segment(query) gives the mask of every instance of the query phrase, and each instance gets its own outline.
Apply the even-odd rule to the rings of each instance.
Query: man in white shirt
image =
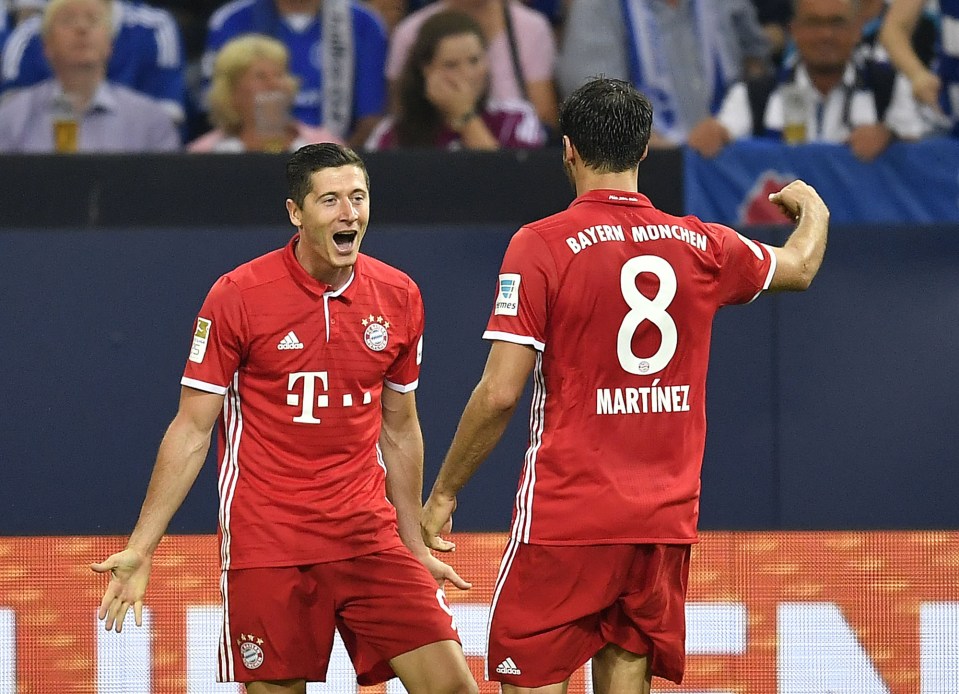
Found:
[[[792,143],[809,142],[847,143],[857,159],[869,161],[880,155],[894,139],[917,139],[926,133],[926,128],[907,81],[890,67],[854,56],[860,33],[855,0],[798,0],[791,28],[798,53],[772,83],[740,82],[730,88],[717,115],[698,124],[690,134],[688,144],[705,157],[713,157],[730,141],[753,136],[767,137]]]

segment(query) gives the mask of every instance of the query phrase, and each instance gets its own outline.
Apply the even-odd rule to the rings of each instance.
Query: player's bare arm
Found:
[[[423,539],[428,547],[441,551],[451,551],[453,544],[439,537],[455,506],[456,494],[468,481],[500,440],[522,394],[536,360],[536,352],[532,347],[496,340],[492,345],[483,375],[473,392],[461,418],[452,443],[421,515],[420,523]]]
[[[447,580],[462,590],[470,589],[471,584],[460,577],[451,567],[432,556],[423,541],[419,531],[418,521],[421,508],[423,481],[423,440],[416,407],[414,392],[402,393],[384,387],[382,394],[382,423],[379,444],[388,473],[386,483],[387,495],[396,510],[398,531],[403,542],[420,561],[427,567],[440,584]]]
[[[808,288],[821,266],[827,242],[829,210],[813,187],[800,180],[795,180],[780,191],[769,196],[770,201],[779,206],[788,217],[796,222],[796,227],[782,248],[773,248],[777,263],[776,270],[769,289],[784,291],[802,291]]]
[[[179,508],[193,484],[205,460],[213,427],[222,408],[223,396],[183,387],[178,411],[163,438],[138,521],[124,550],[109,557],[104,562],[91,564],[91,570],[100,573],[111,572],[111,578],[99,607],[98,618],[105,621],[105,629],[120,632],[129,609],[133,607],[136,625],[142,625],[142,608],[154,552],[175,512]]]

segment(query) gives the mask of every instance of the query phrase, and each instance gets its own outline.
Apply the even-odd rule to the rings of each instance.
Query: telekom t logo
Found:
[[[297,372],[289,375],[288,384],[287,405],[300,408],[300,412],[297,416],[293,417],[293,421],[299,423],[320,424],[321,420],[317,415],[317,408],[330,408],[330,397],[327,393],[329,389],[328,372]],[[359,394],[351,393],[343,393],[341,401],[342,407],[347,408],[363,405],[370,405],[373,400],[372,392],[361,390]],[[302,380],[302,386],[296,385]]]
[[[298,407],[302,404],[301,413],[293,418],[293,422],[316,424],[321,423],[321,419],[315,416],[315,408],[329,408],[329,397],[325,394],[317,394],[317,382],[321,383],[320,391],[325,392],[328,388],[328,372],[298,372],[289,375],[288,386],[287,404],[294,407]],[[302,398],[298,393],[293,392],[296,385],[301,379],[303,383],[302,390]]]

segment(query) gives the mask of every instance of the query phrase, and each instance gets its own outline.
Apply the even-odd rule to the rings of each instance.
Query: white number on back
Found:
[[[631,309],[625,316],[618,332],[617,353],[621,366],[626,372],[639,375],[654,374],[664,369],[674,355],[677,347],[677,331],[675,322],[666,310],[676,295],[677,284],[675,271],[666,260],[657,256],[647,255],[633,258],[626,262],[621,270],[620,283],[624,300]],[[661,332],[661,343],[658,350],[651,356],[637,356],[632,349],[633,336],[645,320],[651,322]],[[636,280],[642,273],[651,273],[659,279],[659,290],[651,301],[637,289]]]

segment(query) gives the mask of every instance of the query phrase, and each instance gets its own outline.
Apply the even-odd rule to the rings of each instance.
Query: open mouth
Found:
[[[344,253],[352,251],[357,236],[357,232],[353,230],[337,232],[333,236],[333,240],[334,244],[339,251]]]

